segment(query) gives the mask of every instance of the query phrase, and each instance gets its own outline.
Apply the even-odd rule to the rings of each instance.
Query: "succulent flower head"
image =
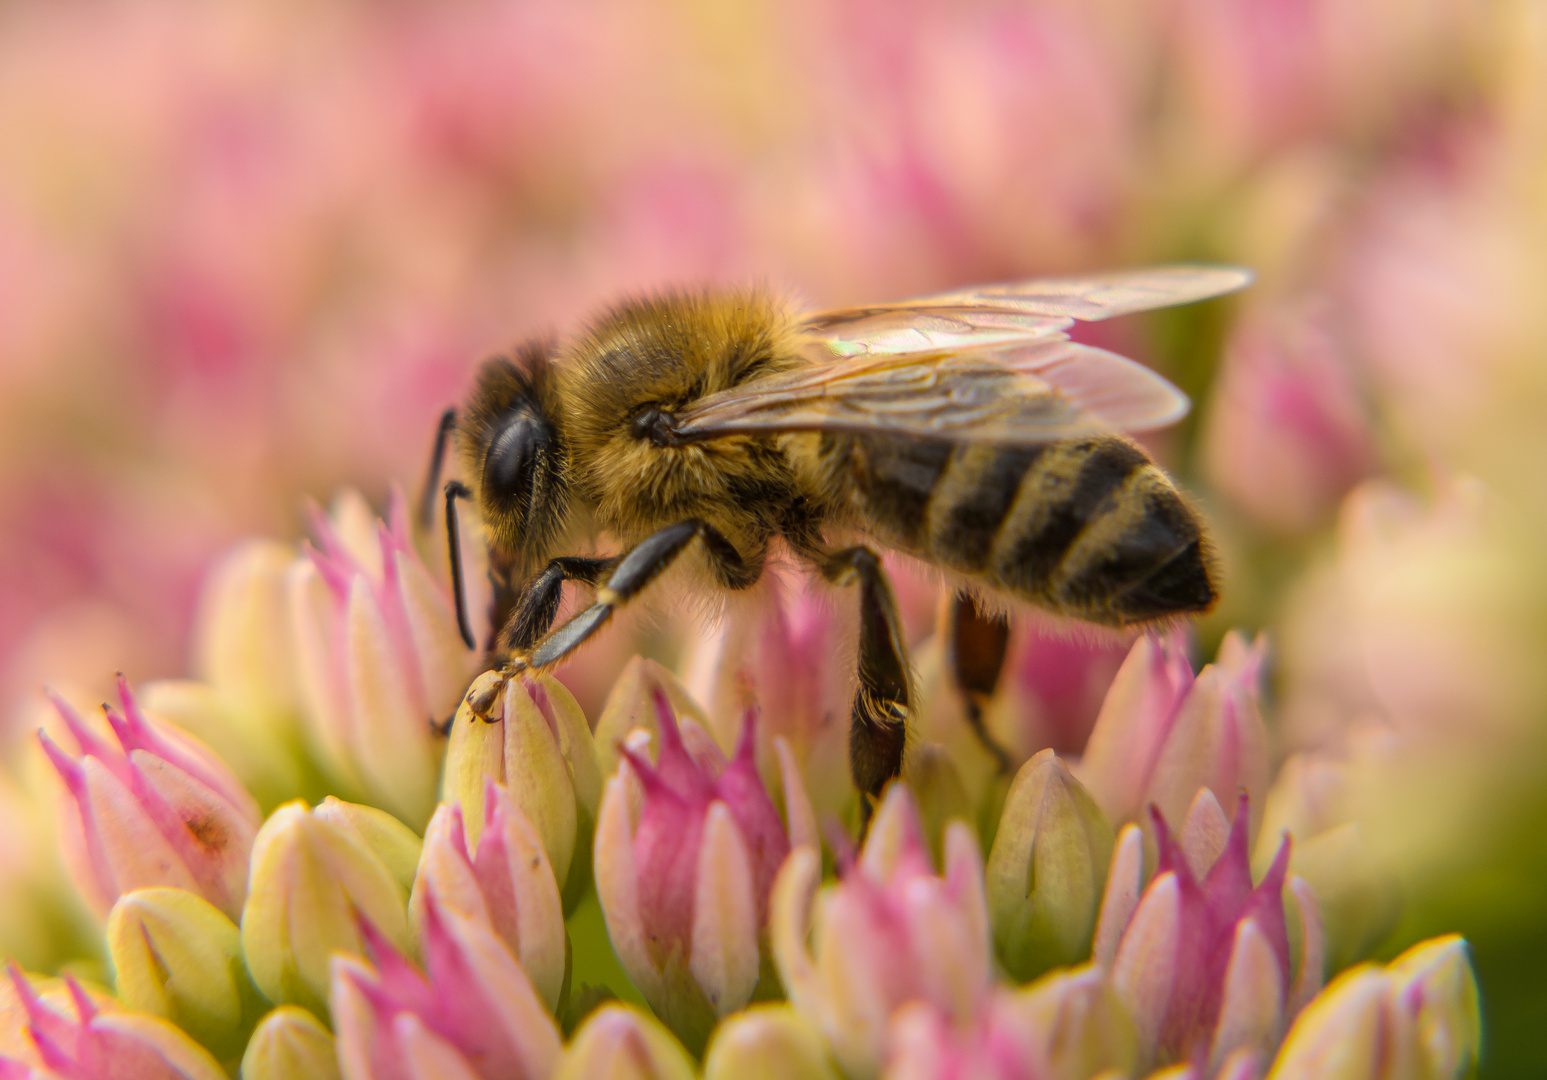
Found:
[[[1228,824],[1211,793],[1198,799],[1179,840],[1156,808],[1151,811],[1159,855],[1155,876],[1131,909],[1110,961],[1112,983],[1137,1024],[1142,1053],[1161,1061],[1189,1063],[1213,1071],[1240,1048],[1268,1054],[1277,1044],[1288,1016],[1297,1008],[1303,985],[1290,985],[1293,974],[1283,898],[1290,849],[1287,836],[1262,882],[1253,887],[1247,838],[1248,810],[1243,792],[1234,821]],[[1319,985],[1321,956],[1319,924],[1314,917],[1314,896],[1295,893],[1301,912],[1300,980]],[[1116,892],[1134,893],[1130,869],[1138,838],[1136,830],[1120,840],[1108,884],[1109,898]],[[1098,961],[1113,935],[1098,929]],[[1104,905],[1103,919],[1122,918]]]
[[[449,598],[420,561],[412,546],[403,497],[395,489],[389,501],[387,522],[376,522],[375,549],[348,543],[339,526],[317,512],[312,523],[319,547],[306,546],[305,554],[291,569],[289,583],[292,634],[296,645],[302,710],[317,750],[339,782],[416,827],[422,827],[434,808],[440,751],[436,728],[450,714],[464,686],[472,662],[460,639]]]
[[[331,997],[341,1064],[349,1080],[429,1080],[446,1072],[490,1080],[538,1080],[549,1075],[561,1052],[558,1028],[537,997],[526,974],[493,932],[475,921],[442,909],[433,896],[425,897],[422,972],[388,938],[362,919],[360,932],[372,963],[343,955],[333,959]]]
[[[1217,659],[1194,677],[1178,636],[1163,639],[1149,634],[1139,639],[1120,668],[1097,719],[1079,769],[1079,776],[1113,823],[1141,820],[1141,809],[1153,802],[1172,821],[1183,818],[1200,788],[1227,793],[1244,787],[1259,808],[1266,792],[1268,776],[1267,739],[1256,696],[1266,646],[1261,638],[1250,645],[1233,630],[1221,645]]]
[[[550,1012],[558,1007],[566,968],[566,938],[559,892],[553,871],[536,830],[501,786],[486,778],[483,827],[476,845],[470,853],[460,804],[442,802],[428,828],[410,907],[423,933],[431,899],[448,910],[480,922],[496,933],[524,968]]]
[[[666,691],[657,686],[653,693],[659,735],[657,759],[653,765],[638,749],[623,747],[626,768],[609,781],[600,814],[595,851],[598,893],[618,957],[657,1012],[691,1048],[701,1049],[715,1019],[748,1002],[760,976],[763,933],[771,884],[789,849],[788,836],[758,774],[754,758],[755,716],[749,712],[735,755],[719,769],[712,754],[696,758],[685,745]],[[629,784],[638,784],[638,814],[630,810]]]
[[[128,1011],[103,1011],[70,975],[64,976],[74,1015],[59,1011],[41,999],[28,978],[13,965],[7,965],[7,975],[25,1011],[27,1031],[46,1075],[64,1080],[98,1080],[103,1077],[122,1077],[126,1080],[222,1080],[226,1074],[211,1055],[177,1028],[159,1017]],[[23,1062],[0,1065],[24,1077],[28,1073],[13,1071]]]
[[[261,819],[257,806],[229,769],[204,746],[176,729],[153,720],[142,711],[123,676],[117,681],[122,712],[103,706],[112,737],[104,737],[57,695],[51,700],[80,750],[71,756],[41,731],[39,741],[65,786],[63,835],[67,863],[82,895],[103,917],[122,893],[138,888],[167,885],[195,892],[232,917],[240,912],[247,888],[248,856]]]
[[[803,846],[792,853],[775,886],[771,926],[774,956],[790,1002],[822,1030],[845,1073],[857,1077],[877,1075],[882,1063],[888,1024],[895,1009],[911,999],[931,1003],[955,1024],[968,1022],[990,992],[991,963],[982,860],[972,831],[960,820],[946,827],[943,877],[935,875],[908,787],[897,782],[888,789],[858,859],[843,855],[839,881],[818,891],[821,859],[815,850]]]

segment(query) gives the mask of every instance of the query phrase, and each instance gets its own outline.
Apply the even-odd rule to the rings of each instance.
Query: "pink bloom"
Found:
[[[860,858],[844,865],[838,882],[819,891],[821,859],[814,849],[802,847],[793,852],[775,885],[771,930],[774,956],[790,1002],[821,1028],[845,1073],[853,1077],[875,1076],[882,1065],[887,1027],[894,1012],[907,1001],[932,1003],[954,1023],[964,1023],[977,1013],[989,991],[992,968],[982,862],[972,830],[957,820],[945,830],[945,876],[934,875],[912,798],[905,784],[892,784],[875,817]]]
[[[1302,531],[1323,523],[1344,495],[1374,464],[1373,436],[1345,351],[1333,336],[1323,312],[1290,307],[1271,320],[1239,330],[1232,341],[1210,414],[1207,441],[1210,476],[1230,497],[1259,523],[1279,531]]]
[[[76,884],[93,908],[105,916],[119,895],[137,888],[162,885],[178,887],[200,895],[233,919],[238,918],[247,892],[248,858],[261,818],[258,807],[229,769],[203,745],[172,727],[150,720],[140,709],[125,679],[120,676],[118,689],[123,713],[104,707],[114,739],[104,738],[57,695],[53,704],[80,749],[73,757],[40,731],[40,744],[63,780],[68,800],[63,806],[65,857]]]
[[[759,759],[768,762],[772,744],[783,738],[798,763],[818,815],[838,814],[853,790],[848,771],[847,740],[854,689],[853,656],[857,631],[852,598],[816,586],[776,579],[769,582],[766,600],[754,610],[733,614],[722,630],[696,641],[685,666],[685,680],[707,707],[708,716],[723,746],[729,746],[741,717],[754,704],[761,713]]]
[[[419,971],[381,934],[364,921],[361,928],[374,965],[349,956],[334,956],[330,999],[340,1063],[346,1080],[428,1080],[440,1076],[504,1080],[538,1080],[549,1075],[561,1052],[559,1030],[535,993],[524,971],[493,931],[477,922],[445,910],[432,898],[426,898],[422,947],[427,970]]]
[[[322,757],[339,780],[418,829],[427,821],[434,807],[441,746],[434,728],[451,714],[466,685],[472,655],[461,642],[448,595],[422,565],[411,543],[403,496],[394,490],[388,509],[389,524],[376,522],[374,544],[316,513],[313,524],[322,550],[313,549],[290,570],[290,599],[303,708]]]
[[[460,803],[441,803],[427,830],[410,908],[421,928],[425,925],[431,898],[445,908],[478,921],[495,932],[521,964],[549,1010],[557,1009],[566,969],[566,939],[558,885],[538,833],[505,790],[490,779],[486,781],[483,824],[473,853],[469,853]]]
[[[1249,858],[1245,793],[1220,846],[1225,817],[1210,793],[1198,798],[1180,840],[1173,837],[1162,814],[1151,809],[1160,857],[1155,876],[1140,896],[1137,889],[1141,844],[1137,829],[1126,829],[1113,859],[1096,945],[1097,961],[1108,966],[1114,988],[1137,1024],[1142,1055],[1166,1062],[1190,1062],[1213,1073],[1236,1050],[1271,1055],[1287,1021],[1321,985],[1321,935],[1313,895],[1300,883],[1292,885],[1301,922],[1301,950],[1296,966],[1291,963],[1283,899],[1289,852],[1287,837],[1262,882],[1253,888]]]
[[[660,747],[654,767],[638,750],[623,748],[628,766],[608,782],[599,814],[594,859],[598,892],[614,947],[623,965],[654,1009],[693,1049],[701,1049],[716,1018],[741,1008],[750,998],[759,978],[761,938],[773,879],[790,848],[789,836],[757,772],[753,755],[755,732],[754,714],[747,716],[735,754],[718,774],[685,747],[667,694],[658,686],[653,689]],[[637,813],[630,809],[630,776],[641,792]]]
[[[1243,787],[1260,807],[1268,782],[1266,732],[1257,704],[1257,686],[1266,645],[1260,640],[1250,646],[1234,631],[1222,643],[1217,660],[1194,677],[1177,638],[1163,639],[1148,635],[1137,641],[1110,688],[1077,773],[1113,823],[1138,820],[1140,808],[1152,802],[1171,820],[1181,820],[1201,788],[1230,793]]]
[[[148,1014],[125,1011],[101,1011],[72,976],[64,976],[74,1015],[60,1012],[40,997],[29,981],[13,964],[6,971],[26,1014],[26,1029],[47,1076],[64,1080],[222,1080],[226,1075],[211,1055],[169,1022]],[[0,1077],[28,1077],[26,1063],[0,1058]]]

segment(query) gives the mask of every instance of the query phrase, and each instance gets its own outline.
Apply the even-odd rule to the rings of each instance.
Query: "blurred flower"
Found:
[[[341,1080],[333,1036],[311,1012],[294,1005],[282,1005],[268,1013],[256,1027],[242,1059],[240,1069],[241,1080]]]
[[[1135,903],[1141,846],[1138,830],[1129,827],[1119,840],[1108,882],[1109,895],[1124,899],[1103,904],[1096,959],[1110,970],[1113,987],[1135,1021],[1143,1059],[1188,1063],[1213,1073],[1240,1049],[1266,1057],[1277,1046],[1286,1022],[1319,987],[1322,978],[1320,929],[1314,913],[1314,898],[1303,885],[1295,892],[1300,918],[1300,954],[1292,966],[1283,899],[1289,852],[1286,840],[1261,883],[1253,888],[1248,854],[1246,794],[1220,843],[1226,820],[1211,792],[1196,799],[1180,840],[1174,839],[1161,813],[1153,811],[1159,860],[1154,877]]]
[[[442,802],[430,822],[409,908],[422,937],[431,897],[443,909],[474,920],[494,931],[519,962],[550,1012],[558,1008],[566,973],[566,935],[558,887],[538,833],[502,787],[487,777],[483,808],[484,822],[473,854],[469,854],[461,805]]]
[[[1238,633],[1230,632],[1222,642],[1216,661],[1194,677],[1178,640],[1145,635],[1136,642],[1111,686],[1077,772],[1080,778],[1113,823],[1136,821],[1142,808],[1152,802],[1170,820],[1180,820],[1187,813],[1198,791],[1205,787],[1217,792],[1247,791],[1258,811],[1268,785],[1267,735],[1258,707],[1258,683],[1266,644],[1260,639],[1249,647]]]
[[[559,1029],[536,995],[524,971],[493,931],[476,921],[442,909],[432,896],[424,904],[424,973],[413,966],[389,939],[362,919],[361,934],[374,962],[368,963],[350,956],[336,956],[332,963],[331,1005],[344,1080],[429,1080],[440,1077],[477,1077],[483,1080],[541,1080],[551,1074],[561,1051]]]
[[[1009,975],[1023,983],[1051,968],[1068,964],[1088,956],[1113,846],[1113,829],[1094,801],[1051,750],[1043,750],[1023,765],[1012,782],[986,866],[986,897],[998,955]]]
[[[25,1010],[28,1034],[36,1048],[38,1063],[62,1080],[95,1080],[100,1077],[122,1077],[126,1080],[224,1080],[226,1075],[209,1053],[165,1020],[142,1013],[99,1010],[79,984],[66,975],[73,1014],[60,1011],[40,998],[27,977],[12,965],[7,967],[8,976]]]
[[[688,753],[665,689],[654,688],[659,751],[654,766],[637,751],[624,747],[628,767],[608,781],[598,820],[595,847],[596,888],[617,956],[652,1007],[694,1051],[702,1048],[716,1019],[745,1006],[759,981],[769,893],[775,874],[790,849],[789,837],[759,777],[754,759],[755,713],[749,713],[734,757],[720,770],[711,769]],[[637,782],[638,801],[629,789]]]
[[[1401,908],[1398,883],[1390,868],[1378,861],[1364,839],[1361,823],[1350,820],[1349,764],[1325,754],[1295,754],[1284,762],[1266,799],[1261,830],[1254,852],[1254,866],[1265,871],[1285,834],[1294,838],[1289,870],[1303,878],[1314,891],[1325,931],[1328,970],[1339,971],[1370,954],[1394,929]]]
[[[234,1065],[241,1057],[248,1038],[266,1007],[253,984],[242,959],[239,929],[231,920],[198,896],[180,889],[160,887],[136,890],[120,897],[108,918],[106,934],[118,997],[127,1007],[171,1021],[222,1061]]]
[[[1100,968],[1088,967],[1056,973],[1018,991],[997,987],[969,1024],[954,1023],[936,1007],[920,1001],[906,1004],[893,1016],[888,1041],[887,1080],[939,1080],[946,1077],[971,1077],[983,1080],[1019,1080],[1024,1077],[1077,1080],[1113,1073],[1129,1074],[1136,1063],[1138,1051],[1133,1026]]]
[[[610,1080],[691,1080],[696,1075],[693,1060],[673,1035],[654,1019],[634,1009],[619,1005],[608,1005],[596,1011],[578,1029],[552,1076],[553,1080],[590,1080],[595,1077]]]
[[[243,952],[254,982],[270,1001],[299,1003],[325,1019],[329,984],[328,961],[333,951],[360,953],[362,945],[358,923],[363,918],[400,949],[407,949],[411,941],[406,916],[407,890],[384,861],[353,832],[299,801],[278,808],[264,824],[253,843],[251,887],[240,923]]]
[[[104,917],[119,895],[133,889],[164,884],[198,893],[230,917],[239,914],[247,889],[248,857],[260,819],[255,803],[229,769],[205,747],[175,728],[153,722],[140,709],[125,679],[118,679],[122,713],[103,707],[114,739],[103,737],[61,698],[53,697],[58,714],[77,743],[79,756],[71,756],[40,731],[43,749],[64,783],[62,836],[67,864],[80,893]]]
[[[483,800],[490,780],[499,785],[538,833],[568,908],[573,908],[590,881],[590,849],[602,784],[595,744],[585,716],[565,686],[550,676],[509,680],[488,721],[476,717],[465,699],[453,722],[441,787],[442,799],[462,806],[471,842],[476,844],[488,812]],[[498,682],[492,671],[475,680],[467,696],[472,698]]]
[[[1257,325],[1238,328],[1227,354],[1209,414],[1206,448],[1209,473],[1221,490],[1257,522],[1280,532],[1303,532],[1325,521],[1346,492],[1373,467],[1375,451],[1368,418],[1349,364],[1327,324],[1326,312],[1291,307]]]
[[[298,696],[285,578],[295,557],[291,546],[267,540],[250,540],[232,549],[208,571],[200,599],[200,608],[192,639],[194,647],[193,668],[195,675],[227,699],[240,705],[272,726],[293,725]]]
[[[798,1077],[804,1080],[838,1080],[838,1075],[828,1055],[820,1034],[809,1021],[790,1005],[756,1006],[729,1017],[716,1028],[704,1059],[704,1080],[781,1080]]]
[[[1306,1007],[1290,1031],[1268,1080],[1395,1080],[1406,1076],[1458,1080],[1474,1074],[1482,1043],[1477,987],[1463,940],[1452,935],[1416,945],[1384,969],[1369,964],[1344,972]]]
[[[465,688],[475,660],[462,644],[449,598],[423,566],[412,546],[403,497],[395,489],[388,505],[388,523],[376,523],[373,546],[344,527],[351,523],[314,514],[313,527],[322,550],[311,549],[291,567],[288,585],[301,700],[309,731],[320,755],[339,780],[416,828],[425,825],[434,807],[441,745],[437,732]]]
[[[848,770],[848,737],[853,695],[853,659],[858,627],[848,606],[840,607],[841,594],[816,592],[816,584],[805,585],[772,575],[761,603],[728,616],[722,625],[695,640],[681,666],[686,684],[705,705],[711,728],[722,747],[733,744],[737,725],[748,708],[756,705],[765,721],[760,726],[758,756],[768,778],[773,740],[784,738],[798,763],[818,817],[840,814],[853,789]]]
[[[819,891],[819,853],[808,847],[796,848],[781,871],[773,892],[770,932],[774,956],[789,1001],[821,1029],[842,1069],[851,1077],[877,1076],[883,1062],[887,1026],[896,1007],[915,998],[935,1005],[952,1023],[969,1021],[988,993],[992,970],[981,857],[972,830],[962,822],[951,823],[945,834],[944,878],[933,875],[914,803],[905,784],[891,785],[876,815],[859,858],[844,867],[838,882]]]

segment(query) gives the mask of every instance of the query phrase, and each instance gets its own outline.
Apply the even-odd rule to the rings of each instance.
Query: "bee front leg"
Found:
[[[526,653],[512,653],[513,672],[528,668],[541,670],[553,667],[604,625],[617,609],[631,601],[676,561],[693,540],[700,539],[711,569],[722,584],[736,590],[754,584],[761,573],[761,558],[746,560],[723,534],[699,519],[690,519],[659,530],[612,564],[612,572],[597,592],[595,602],[559,627],[545,634]]]
[[[488,721],[495,703],[503,692],[509,679],[525,666],[524,658],[533,645],[550,630],[562,598],[562,585],[568,581],[578,581],[593,586],[616,560],[607,558],[577,557],[561,557],[554,559],[539,573],[527,581],[513,600],[503,606],[508,613],[497,635],[494,653],[508,657],[496,670],[504,677],[487,687],[475,698],[469,698],[469,705],[476,716]]]
[[[911,710],[912,695],[909,662],[895,598],[876,552],[859,545],[833,553],[820,566],[826,579],[838,585],[858,584],[860,588],[859,683],[852,709],[849,751],[852,778],[861,796],[861,821],[866,823],[886,784],[901,773],[906,740],[906,720]]]

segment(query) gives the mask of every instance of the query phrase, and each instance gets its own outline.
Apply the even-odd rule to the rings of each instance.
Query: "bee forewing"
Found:
[[[1200,265],[1173,265],[1100,274],[1036,279],[978,287],[927,298],[924,304],[981,304],[1041,316],[1095,321],[1141,311],[1182,305],[1236,291],[1252,281],[1252,273],[1242,268]]]
[[[1071,326],[1074,319],[964,304],[883,309],[857,309],[826,313],[808,321],[803,328],[831,352],[841,356],[888,355],[956,350],[1049,338]]]
[[[1052,338],[1077,320],[1093,321],[1141,311],[1193,302],[1239,289],[1251,280],[1251,273],[1240,268],[1178,265],[1096,275],[1036,279],[978,287],[901,302],[817,313],[803,321],[802,330],[840,356],[903,354]]]
[[[1007,346],[982,346],[971,350],[831,360],[705,397],[677,417],[676,433],[690,440],[742,433],[810,431],[911,435],[928,438],[1009,443],[1040,443],[1098,431],[1147,429],[1173,422],[1187,411],[1187,398],[1161,376],[1111,352],[1060,339]]]

